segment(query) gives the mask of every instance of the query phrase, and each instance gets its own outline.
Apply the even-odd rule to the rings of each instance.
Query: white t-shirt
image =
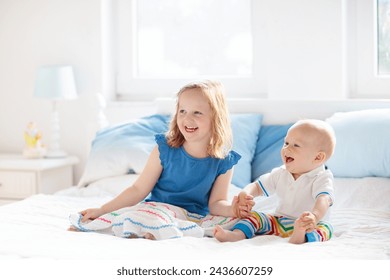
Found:
[[[321,166],[307,173],[303,174],[296,180],[293,178],[292,174],[285,169],[285,165],[272,170],[271,172],[260,176],[257,182],[265,196],[269,196],[275,192],[279,199],[279,203],[274,214],[280,216],[285,216],[296,220],[304,211],[311,211],[314,206],[316,198],[320,195],[329,195],[333,205],[334,201],[333,174],[323,166]],[[325,220],[328,218],[328,214],[321,220]]]

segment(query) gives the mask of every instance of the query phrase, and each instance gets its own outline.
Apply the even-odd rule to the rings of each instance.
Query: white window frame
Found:
[[[134,78],[133,73],[127,72],[127,76],[133,76],[129,79],[120,76],[124,71],[120,67],[117,54],[121,52],[122,58],[131,63],[133,50],[130,40],[123,38],[118,38],[118,33],[127,32],[131,32],[132,20],[127,16],[121,13],[126,9],[133,9],[136,1],[130,0],[101,0],[102,7],[102,25],[103,73],[103,94],[113,100],[117,100],[146,101],[161,97],[173,96],[181,86],[194,80],[192,79],[146,79]],[[267,82],[266,69],[266,55],[265,44],[260,43],[260,39],[258,35],[262,33],[261,28],[264,28],[263,19],[253,16],[259,8],[261,1],[252,1],[252,13],[253,47],[254,51],[253,72],[253,77],[247,78],[207,77],[220,80],[228,90],[227,97],[266,97]],[[130,51],[123,52],[123,47]],[[156,85],[160,89],[156,93]],[[125,52],[129,55],[123,58]],[[128,28],[128,30],[123,31],[123,28]]]
[[[344,80],[341,98],[390,98],[390,76],[377,76],[377,59],[376,0],[342,0],[343,32],[343,68],[342,75]],[[118,66],[116,55],[121,44],[115,43],[117,23],[118,3],[123,2],[129,3],[133,0],[101,0],[102,20],[102,93],[110,100],[118,100],[147,101],[160,97],[172,97],[179,87],[190,81],[189,80],[155,79],[146,80],[142,79],[132,81],[133,91],[129,94],[121,95],[121,83],[126,83],[117,80]],[[233,98],[253,97],[258,98],[266,98],[273,95],[269,92],[267,72],[268,68],[267,63],[267,43],[263,42],[261,36],[267,32],[265,26],[267,25],[266,18],[261,16],[266,9],[267,1],[252,0],[253,41],[254,57],[253,69],[254,75],[252,79],[220,79],[227,89],[228,97]],[[155,85],[159,85],[159,89],[156,93]],[[271,78],[275,78],[274,72]]]
[[[346,75],[345,75],[347,87],[348,97],[353,98],[390,98],[390,75],[377,75],[378,66],[377,53],[377,0],[344,0],[344,20],[345,28],[344,37],[345,43]]]

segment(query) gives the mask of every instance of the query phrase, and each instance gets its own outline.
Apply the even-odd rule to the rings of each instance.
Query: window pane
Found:
[[[250,77],[252,73],[252,57],[251,0],[245,0],[142,0],[137,2],[136,37],[136,45],[135,56],[136,62],[135,73],[138,78],[178,78],[210,76],[227,77]]]
[[[377,8],[378,14],[378,75],[390,75],[390,0],[378,0],[378,10]]]

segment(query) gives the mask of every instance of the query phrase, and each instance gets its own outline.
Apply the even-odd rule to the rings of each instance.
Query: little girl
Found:
[[[232,207],[227,201],[228,191],[233,172],[233,166],[237,163],[241,156],[232,150],[232,136],[227,106],[223,87],[220,83],[212,81],[206,81],[186,85],[177,93],[176,111],[171,121],[170,128],[166,135],[156,135],[155,139],[157,144],[151,153],[144,169],[135,183],[113,199],[99,208],[82,210],[77,221],[70,219],[74,227],[80,230],[87,231],[93,228],[87,226],[90,220],[98,220],[102,215],[106,215],[100,222],[109,222],[115,235],[123,237],[141,237],[151,239],[162,239],[178,237],[189,235],[201,237],[204,233],[198,224],[205,215],[209,214],[230,217],[236,216]],[[121,218],[109,219],[113,216]],[[149,198],[143,201],[149,194]]]

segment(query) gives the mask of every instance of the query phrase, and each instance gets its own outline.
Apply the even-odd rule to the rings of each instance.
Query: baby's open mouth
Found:
[[[290,163],[290,162],[294,161],[294,158],[290,157],[285,156],[287,157],[285,157],[285,161],[286,163]]]

